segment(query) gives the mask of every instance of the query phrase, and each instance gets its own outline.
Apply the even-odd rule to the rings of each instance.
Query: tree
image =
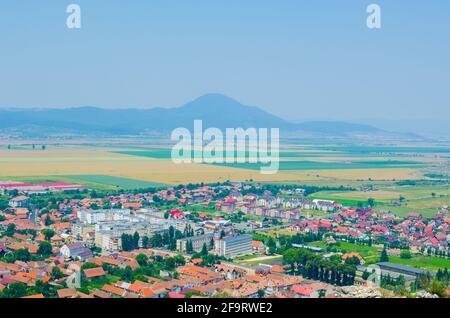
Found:
[[[389,262],[389,256],[388,258],[386,247],[384,247],[382,251],[380,256],[380,260],[378,261],[383,262]]]
[[[12,237],[16,231],[15,228],[15,224],[11,223],[7,226],[7,228],[5,232],[4,231],[5,236]]]
[[[128,235],[130,234],[123,233],[121,236],[121,240],[122,250],[125,251],[132,251],[134,248],[135,250],[135,245],[134,236]]]
[[[138,249],[139,247],[139,243],[140,237],[138,232],[134,232],[133,237],[133,249]]]
[[[400,258],[405,259],[411,259],[412,257],[411,253],[407,250],[403,250],[402,252],[401,250],[400,257]]]
[[[269,249],[269,254],[274,254],[276,251],[276,244],[275,240],[271,237],[270,237],[267,243],[267,245]]]
[[[27,286],[23,283],[13,283],[8,285],[8,287],[3,290],[2,297],[7,298],[20,298],[26,296],[27,292]]]
[[[206,243],[204,243],[202,247],[201,254],[202,256],[206,256],[208,255],[208,251]]]
[[[4,210],[8,208],[9,206],[9,202],[8,197],[4,196],[5,197],[0,197],[0,210]]]
[[[369,198],[368,201],[368,205],[371,207],[373,207],[375,203],[375,199],[371,198]]]
[[[146,249],[149,247],[149,238],[148,236],[144,236],[142,239],[142,246],[145,250]]]
[[[92,268],[96,268],[99,266],[94,263],[90,262],[87,262],[85,263],[81,266],[82,271],[83,270],[84,270]]]
[[[45,240],[50,241],[53,236],[55,235],[55,231],[51,229],[44,229],[40,232],[44,235]]]
[[[31,255],[28,249],[27,248],[23,248],[15,251],[14,255],[16,260],[23,261],[23,262],[27,262],[31,260]]]
[[[362,279],[367,280],[369,278],[370,274],[367,270],[365,270],[362,275]]]
[[[170,239],[168,246],[168,249],[172,251],[175,251],[176,249],[176,240],[174,239]]]
[[[126,266],[122,273],[121,278],[123,280],[127,282],[132,282],[133,280],[133,271],[131,267],[130,266]]]
[[[433,279],[432,283],[431,281],[431,285],[428,290],[431,294],[433,294],[437,295],[442,298],[447,297],[446,289],[444,284],[436,279]]]
[[[148,257],[144,254],[139,254],[138,256],[137,254],[136,260],[140,266],[147,266],[148,264]]]
[[[186,245],[186,253],[188,254],[192,254],[194,252],[193,247],[192,241],[191,240],[187,240]]]
[[[53,224],[53,222],[50,218],[49,214],[47,214],[44,221],[45,226],[49,226],[49,225]]]
[[[47,282],[45,282],[38,280],[34,288],[34,293],[37,294],[43,294],[45,298],[53,297],[55,294],[55,288]]]
[[[52,269],[51,276],[53,280],[56,280],[64,277],[64,275],[61,271],[57,266],[54,266]]]
[[[345,264],[350,265],[360,265],[360,261],[358,257],[354,256],[350,257],[347,257],[345,260]]]
[[[160,233],[155,233],[150,240],[150,246],[154,248],[163,246],[163,238]]]
[[[39,244],[39,247],[37,252],[39,255],[43,255],[47,256],[52,254],[52,246],[49,242],[45,241],[41,241]]]
[[[175,269],[176,265],[176,262],[174,258],[167,258],[167,260],[166,258],[164,262],[165,268],[165,269],[170,271]]]

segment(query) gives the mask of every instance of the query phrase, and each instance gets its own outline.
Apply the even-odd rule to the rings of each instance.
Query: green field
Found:
[[[142,151],[114,151],[113,153],[121,154],[125,155],[136,156],[152,158],[157,159],[170,159],[171,157],[171,149],[154,149],[156,150]]]
[[[234,259],[234,261],[244,265],[257,266],[261,264],[268,263],[276,261],[279,261],[283,259],[283,256],[279,255],[270,256],[256,255],[252,255],[253,257],[241,259]]]
[[[351,243],[343,242],[338,242],[339,245],[333,246],[340,252],[345,253],[356,252],[360,254],[365,260],[367,264],[377,263],[380,253],[378,247],[372,246],[365,246]],[[325,249],[326,247],[326,241],[319,241],[313,242],[308,244],[308,245]]]
[[[420,268],[425,270],[436,271],[439,269],[443,269],[445,268],[450,269],[450,259],[439,258],[437,257],[415,256],[410,259],[401,259],[400,257],[390,256],[389,261],[393,263]]]
[[[373,190],[367,191],[321,191],[310,195],[309,199],[316,199],[333,200],[347,206],[367,206],[369,198],[374,199],[376,210],[388,210],[402,217],[406,216],[409,212],[417,212],[426,217],[431,217],[438,213],[441,206],[450,206],[450,188],[447,186],[424,185],[412,186],[379,185],[373,186]]]
[[[435,257],[429,257],[421,255],[415,255],[410,259],[403,259],[399,257],[389,256],[389,262],[410,266],[426,270],[435,271],[439,269],[447,268],[450,269],[450,259],[447,259]],[[344,242],[338,242],[339,246],[335,246],[338,251],[343,253],[356,252],[360,254],[366,261],[366,265],[371,264],[377,263],[379,261],[380,253],[380,248],[373,246],[366,246]],[[326,247],[326,241],[318,241],[316,242],[308,243],[308,245],[322,248]]]
[[[395,168],[419,168],[424,166],[423,163],[411,161],[366,161],[342,162],[305,161],[280,161],[279,166],[279,171],[290,171],[313,170],[334,170],[357,169],[372,169]],[[214,164],[216,165],[242,169],[259,170],[262,166],[266,166],[266,164],[254,163],[224,163],[222,164]]]
[[[434,153],[450,153],[450,148],[440,147],[414,147],[392,146],[358,146],[354,145],[348,146],[331,145],[329,146],[323,146],[315,147],[315,149],[319,149],[329,151],[339,151],[351,153],[365,154],[372,153],[421,153],[425,154]]]
[[[352,155],[350,154],[340,152],[314,151],[280,151],[279,155],[282,158],[298,158],[325,157],[338,157]],[[171,159],[171,149],[167,148],[166,149],[160,148],[162,149],[156,149],[144,151],[143,150],[139,150],[114,151],[114,153],[134,156],[147,157],[157,159]],[[248,158],[250,152],[246,150],[245,154]],[[258,153],[252,153],[252,157],[256,157]]]
[[[104,185],[112,186],[118,188],[127,189],[131,189],[154,188],[165,187],[165,184],[151,182],[140,180],[125,178],[111,176],[105,175],[69,175],[64,177],[66,177],[72,180],[79,182],[86,182],[99,184]]]

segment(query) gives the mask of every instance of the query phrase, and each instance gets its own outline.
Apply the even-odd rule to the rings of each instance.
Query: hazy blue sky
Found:
[[[5,0],[0,2],[0,107],[62,107],[88,105],[104,107],[132,107],[177,106],[205,93],[220,92],[235,98],[246,104],[259,106],[282,117],[297,121],[315,119],[362,121],[385,119],[410,120],[449,118],[450,98],[450,0],[335,1],[267,0],[173,0],[119,1],[111,0],[33,1]],[[382,7],[382,30],[369,30],[366,26],[366,6],[376,2]],[[80,4],[82,11],[82,30],[69,30],[66,26],[66,6],[71,3]]]

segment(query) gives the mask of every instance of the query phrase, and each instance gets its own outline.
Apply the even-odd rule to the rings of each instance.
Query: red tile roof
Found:
[[[86,277],[88,278],[92,278],[102,276],[106,274],[106,272],[100,267],[96,267],[98,268],[93,268],[87,269],[83,271]]]

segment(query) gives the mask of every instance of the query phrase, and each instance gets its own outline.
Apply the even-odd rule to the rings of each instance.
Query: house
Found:
[[[395,256],[399,257],[401,254],[401,250],[399,249],[392,248],[387,250],[387,255],[391,256]]]
[[[292,286],[291,290],[295,293],[297,299],[298,298],[310,298],[312,293],[313,293],[313,289],[311,286],[305,285],[306,286],[300,285],[294,285],[296,286]]]
[[[123,297],[126,295],[126,291],[124,289],[114,286],[106,284],[102,287],[102,291],[109,293],[112,296],[116,297],[118,296]]]
[[[266,249],[266,247],[262,241],[253,240],[252,242],[252,246],[255,252],[260,253],[265,253]]]
[[[94,298],[112,298],[112,296],[106,292],[102,291],[97,289],[98,290],[94,290],[90,295],[91,296]]]
[[[138,202],[126,202],[122,204],[122,208],[127,209],[137,210],[141,208],[142,208],[142,204]]]
[[[85,260],[93,257],[93,254],[91,250],[85,247],[84,247],[83,243],[79,242],[75,242],[77,243],[68,244],[61,247],[60,252],[61,256],[62,256],[67,259],[70,258],[74,259],[77,258],[82,259],[80,260]]]
[[[107,274],[106,273],[103,269],[102,267],[99,267],[95,268],[85,269],[83,272],[86,278],[90,279],[103,276]]]
[[[9,206],[11,206],[13,208],[26,208],[29,202],[29,198],[25,196],[18,196],[13,198],[9,201]]]
[[[59,298],[73,298],[77,296],[77,290],[74,288],[64,288],[66,289],[61,289],[57,290],[58,299]]]
[[[32,295],[23,297],[20,298],[27,298],[31,299],[34,298],[38,298],[40,299],[45,298],[43,294],[34,294],[36,295]]]
[[[342,260],[345,262],[348,257],[350,259],[354,257],[358,259],[361,265],[365,263],[365,261],[363,257],[358,253],[357,252],[353,252],[351,253],[347,253],[342,255]]]

